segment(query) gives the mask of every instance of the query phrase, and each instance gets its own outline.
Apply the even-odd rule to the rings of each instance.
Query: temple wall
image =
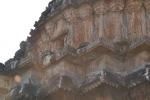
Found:
[[[40,47],[40,42],[36,43],[38,44],[38,48],[44,50],[45,47],[50,50],[54,51],[68,44],[76,48],[78,47],[80,43],[87,42],[91,42],[96,39],[100,37],[103,37],[109,40],[113,40],[115,42],[119,41],[124,40],[130,41],[137,37],[146,36],[148,36],[148,32],[146,32],[147,22],[148,24],[148,7],[147,6],[149,6],[148,3],[144,3],[147,4],[142,6],[143,2],[142,0],[135,1],[133,0],[128,0],[124,2],[124,0],[114,1],[116,0],[111,0],[107,1],[96,1],[91,4],[86,3],[77,8],[71,8],[73,7],[68,8],[60,14],[59,13],[59,17],[55,18],[52,19],[46,22],[44,32],[43,34],[43,31],[40,32],[42,40],[38,40],[45,45],[42,46],[44,47]],[[46,41],[50,39],[54,42],[47,44],[46,45]],[[58,41],[57,43],[58,39],[60,41],[62,42],[60,44]],[[65,43],[61,44],[63,41]],[[147,7],[145,10],[145,6]]]
[[[150,74],[150,4],[150,0],[52,0],[40,18],[38,22],[35,23],[35,29],[30,32],[31,37],[28,37],[27,41],[20,42],[20,49],[15,54],[14,58],[10,59],[3,64],[0,63],[0,98],[6,98],[6,100],[72,100],[149,100],[150,84],[149,86]],[[16,76],[17,76],[20,80],[16,80]],[[2,92],[4,96],[1,96]]]

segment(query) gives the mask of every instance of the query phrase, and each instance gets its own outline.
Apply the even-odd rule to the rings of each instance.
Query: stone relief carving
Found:
[[[38,54],[41,54],[44,48],[44,44],[43,46],[41,36],[36,42],[37,46],[37,50]]]
[[[95,38],[103,37],[107,37],[105,35],[105,29],[104,25],[105,27],[104,23],[105,19],[105,15],[107,11],[107,8],[104,0],[96,2],[93,4],[93,6],[95,14],[95,32],[96,30],[95,34]]]
[[[67,45],[68,44],[74,47],[75,47],[75,33],[76,35],[75,31],[76,33],[76,27],[75,29],[76,25],[76,19],[77,15],[76,14],[76,10],[74,8],[70,8],[68,9],[64,12],[64,16],[67,22],[68,34],[65,38],[64,40],[65,40],[64,44],[65,43],[64,45]]]
[[[64,42],[61,40],[57,40],[51,43],[52,45],[51,51],[53,52],[57,52],[55,51],[61,48],[64,47]]]
[[[145,0],[144,4],[145,4],[146,9],[146,13],[147,23],[146,22],[147,26],[147,32],[149,37],[150,35],[150,0]]]
[[[53,37],[56,37],[62,34],[64,34],[68,32],[68,31],[65,19],[64,18],[60,18],[57,23],[56,30]]]
[[[145,77],[147,81],[150,81],[150,68],[148,67],[147,66],[145,72],[143,76]]]
[[[93,11],[92,6],[88,4],[83,4],[79,9],[80,19],[81,17],[81,24],[77,27],[81,29],[79,29],[79,33],[80,33],[78,37],[79,41],[82,41],[79,43],[86,42],[92,42],[93,36],[93,15],[92,17]]]
[[[55,54],[49,50],[45,50],[47,51],[43,51],[43,53],[41,55],[42,64],[44,68],[49,66],[50,65],[53,58],[53,54]]]
[[[142,36],[143,35],[147,35],[144,33],[143,24],[142,25],[143,21],[141,17],[141,10],[142,0],[128,0],[127,2],[127,6],[128,14],[127,15],[128,19],[127,17],[128,23],[128,28],[131,41],[132,40],[136,37]]]
[[[52,22],[54,21],[48,21],[50,22],[46,23],[45,28],[50,37],[53,35],[56,27],[56,23]]]
[[[121,45],[125,45],[125,41],[124,41],[127,36],[125,36],[124,28],[123,19],[123,12],[124,4],[124,0],[112,0],[110,3],[110,7],[111,13],[109,13],[113,15],[112,16],[114,17],[110,18],[110,26],[111,24],[110,31],[109,32],[115,36],[113,40],[119,44]]]
[[[41,34],[42,43],[43,47],[43,50],[50,50],[51,46],[51,44],[49,40],[49,35],[44,31],[42,31]]]

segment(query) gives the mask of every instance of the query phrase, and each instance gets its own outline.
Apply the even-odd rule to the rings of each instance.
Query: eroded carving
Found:
[[[83,4],[79,9],[80,16],[81,20],[81,24],[80,22],[78,28],[80,28],[79,31],[77,31],[79,41],[81,42],[79,43],[85,42],[89,42],[90,43],[93,39],[93,15],[92,17],[93,11],[92,6],[88,4]]]
[[[65,45],[69,44],[70,45],[74,47],[75,45],[75,36],[76,32],[75,34],[76,27],[75,29],[76,25],[76,22],[75,24],[76,20],[76,16],[77,18],[76,11],[74,8],[70,8],[68,9],[64,12],[64,16],[67,22],[68,34],[65,38]]]
[[[14,60],[19,60],[24,57],[28,54],[28,50],[31,48],[31,44],[27,43],[29,42],[23,41],[20,43],[20,49],[15,53]]]
[[[125,37],[127,40],[127,37],[124,31],[124,27],[125,25],[123,23],[123,12],[124,4],[124,0],[112,0],[110,3],[110,8],[111,10],[110,14],[112,15],[109,15],[114,17],[110,18],[110,24],[111,26],[110,33],[115,35],[115,38],[113,40],[119,45],[126,45],[129,43],[125,43],[129,41],[126,40],[125,42]],[[115,33],[112,33],[113,32]]]
[[[62,19],[59,19],[57,23],[57,27],[53,37],[56,37],[64,34],[68,32],[68,31],[65,19],[64,18],[60,18]]]
[[[128,28],[131,41],[132,40],[136,37],[143,36],[141,35],[146,35],[144,31],[146,31],[142,28],[144,28],[143,23],[144,23],[144,19],[143,21],[142,18],[143,14],[141,17],[141,15],[143,11],[141,7],[142,3],[142,0],[128,0],[127,3],[128,15],[128,19],[127,17],[128,21]]]
[[[54,33],[56,26],[54,22],[53,21],[49,21],[45,26],[45,28],[47,32],[49,35],[50,36],[52,36]]]
[[[105,32],[104,25],[105,27],[104,23],[105,19],[105,15],[107,11],[107,8],[104,0],[96,2],[95,2],[93,6],[95,14],[96,14],[95,19],[95,37],[96,39],[100,37],[106,37]]]
[[[148,36],[150,36],[150,1],[149,0],[145,0],[144,5],[145,3],[146,11],[146,17],[147,19],[146,18],[147,22],[147,28]]]
[[[42,65],[43,63],[43,68],[50,66],[51,63],[53,59],[54,55],[54,53],[49,50],[45,50],[47,51],[43,51],[41,55]]]

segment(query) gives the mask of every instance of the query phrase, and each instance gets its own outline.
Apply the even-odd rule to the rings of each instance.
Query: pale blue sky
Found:
[[[6,61],[14,56],[15,52],[19,49],[19,45],[21,41],[26,40],[27,36],[29,36],[30,29],[33,28],[34,22],[38,20],[41,14],[45,9],[48,4],[51,0],[0,0],[0,62],[4,63]]]

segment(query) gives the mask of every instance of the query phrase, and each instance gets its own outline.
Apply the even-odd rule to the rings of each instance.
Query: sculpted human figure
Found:
[[[52,21],[48,21],[50,22],[46,23],[45,28],[47,32],[49,35],[50,36],[52,36],[54,34],[55,28],[55,23]]]
[[[98,32],[95,34],[95,38],[102,37],[106,37],[105,32],[104,26],[105,26],[104,22],[105,18],[105,15],[107,11],[107,6],[106,8],[105,0],[100,0],[102,1],[95,2],[93,5],[94,10],[95,14],[95,30]]]
[[[51,64],[53,56],[53,52],[49,51],[51,50],[47,50],[45,51],[41,54],[41,58],[43,67],[47,67]]]
[[[92,42],[93,38],[93,16],[92,15],[93,11],[91,5],[87,4],[83,4],[79,9],[80,19],[81,17],[82,23],[81,21],[82,25],[81,23],[82,27],[81,27],[83,31],[83,33],[81,30],[82,33],[78,35],[82,35],[83,39],[83,42],[90,42],[88,43]]]
[[[44,45],[43,48],[43,50],[50,50],[50,45],[49,36],[44,29],[41,33],[42,44]]]
[[[62,18],[58,20],[57,29],[58,30],[54,33],[56,34],[60,34],[67,33],[67,29],[66,22],[64,18]]]
[[[44,47],[45,46],[41,43],[43,43],[41,38],[42,37],[38,38],[36,42],[37,46],[37,51],[39,56],[43,51]]]
[[[114,32],[115,37],[114,41],[117,42],[122,42],[120,41],[124,42],[121,40],[126,39],[124,38],[128,36],[125,36],[124,30],[123,25],[124,27],[123,23],[123,19],[122,12],[124,11],[122,11],[124,7],[124,0],[112,0],[110,3],[110,9],[112,13],[112,14],[116,14],[114,15],[115,19],[112,20],[111,18],[110,20],[114,21],[110,23],[114,23],[114,29],[115,27]]]
[[[75,30],[76,25],[75,20],[76,22],[76,11],[74,8],[70,8],[68,9],[64,12],[64,16],[67,22],[68,34],[66,38],[65,36],[65,40],[66,40],[68,41],[64,43],[68,43],[64,45],[70,44],[68,45],[70,45],[74,47],[75,47],[76,43],[75,42],[75,38],[76,30],[75,32],[76,28]]]
[[[149,37],[150,35],[150,0],[145,0],[144,4],[145,4],[146,9],[147,13],[146,12],[147,17],[146,15],[147,21],[147,32]]]
[[[143,26],[144,28],[143,23],[144,23],[141,17],[141,12],[140,8],[141,10],[142,0],[128,0],[127,3],[128,16],[127,21],[128,19],[128,28],[131,41],[132,40],[136,37],[143,36],[141,35],[146,35],[146,33],[144,31]]]

